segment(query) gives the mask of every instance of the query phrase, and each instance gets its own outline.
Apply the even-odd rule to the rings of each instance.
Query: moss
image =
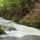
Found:
[[[0,25],[0,34],[6,34],[2,28],[1,27]]]

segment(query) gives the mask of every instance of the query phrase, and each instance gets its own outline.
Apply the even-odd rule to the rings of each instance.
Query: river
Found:
[[[12,21],[4,19],[1,17],[0,18],[0,25],[1,25],[7,28],[7,29],[4,30],[7,35],[3,34],[5,35],[0,35],[0,40],[40,40],[40,33],[39,29],[34,28],[27,26],[23,26],[25,25],[18,24]],[[15,28],[17,30],[9,30],[9,28]]]
[[[18,37],[19,38],[15,37],[17,38],[13,37],[1,37],[0,40],[40,40],[40,36],[31,36],[30,34],[30,36]]]

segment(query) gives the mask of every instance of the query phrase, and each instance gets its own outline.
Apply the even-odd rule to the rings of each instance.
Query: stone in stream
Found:
[[[3,29],[0,28],[0,36],[2,34],[6,34]]]
[[[11,31],[12,30],[16,30],[16,28],[11,28],[13,27],[7,29]]]

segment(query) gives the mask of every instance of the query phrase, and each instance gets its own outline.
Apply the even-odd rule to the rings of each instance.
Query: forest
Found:
[[[0,17],[2,17],[8,20],[11,20],[18,23],[19,24],[27,25],[28,26],[38,28],[40,29],[40,0],[0,0]]]

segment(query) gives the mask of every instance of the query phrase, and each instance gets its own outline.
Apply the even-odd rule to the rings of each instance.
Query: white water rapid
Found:
[[[22,37],[26,35],[35,35],[40,36],[40,31],[38,29],[27,26],[26,26],[19,24],[16,23],[12,21],[4,19],[1,17],[0,18],[0,25],[1,25],[7,28],[13,28],[13,27],[17,30],[13,31],[15,30],[8,31],[10,30],[3,30],[5,31],[7,35],[3,36],[5,35],[1,35],[1,37],[9,36],[12,37]]]

